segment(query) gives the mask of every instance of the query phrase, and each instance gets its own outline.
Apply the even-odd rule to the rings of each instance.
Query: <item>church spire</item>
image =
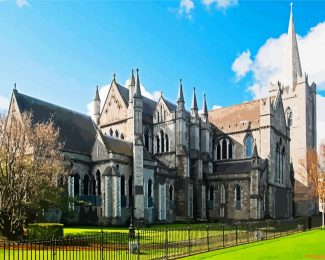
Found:
[[[140,97],[142,97],[141,93],[140,84],[139,74],[139,70],[137,67],[136,72],[135,87],[136,87],[134,97],[142,98]]]
[[[180,110],[185,109],[184,104],[185,103],[183,94],[182,81],[180,78],[179,89],[177,103],[177,109]]]
[[[203,106],[202,111],[202,115],[206,115],[204,116],[208,115],[208,113],[206,101],[206,96],[204,93]]]
[[[287,45],[285,51],[285,58],[283,74],[283,81],[284,85],[288,85],[292,87],[296,85],[298,76],[302,77],[302,72],[300,60],[297,40],[294,23],[293,13],[292,8],[293,4],[291,2],[290,6],[291,6],[289,23],[288,30],[288,36]]]
[[[192,101],[191,110],[198,110],[197,102],[195,90],[195,86],[193,89],[193,94]]]
[[[135,80],[134,75],[134,71],[132,68],[131,76],[131,80],[130,84],[131,86],[135,86]]]
[[[99,93],[98,88],[98,84],[96,87],[96,92],[95,96],[94,101],[100,101]]]

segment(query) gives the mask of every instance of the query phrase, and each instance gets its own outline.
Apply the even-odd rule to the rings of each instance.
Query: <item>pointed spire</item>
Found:
[[[137,67],[136,71],[136,75],[135,84],[136,88],[135,92],[134,97],[138,97],[140,98],[142,97],[141,93],[140,84],[139,74],[139,70]]]
[[[192,102],[191,109],[193,110],[198,110],[197,102],[195,90],[195,86],[193,89],[193,92]]]
[[[203,106],[202,111],[202,115],[207,115],[208,113],[206,101],[206,96],[204,93]]]
[[[96,87],[96,92],[95,96],[94,101],[100,101],[99,93],[98,88],[98,84]]]
[[[183,102],[184,104],[184,99],[182,85],[182,79],[180,79],[179,90],[178,94],[178,98],[177,102]]]
[[[291,3],[289,24],[288,29],[288,35],[287,46],[285,50],[285,60],[283,74],[283,78],[284,84],[293,87],[296,85],[297,81],[297,75],[301,77],[302,76],[302,72],[299,53],[298,45],[297,40],[294,23],[293,13],[292,8],[293,4]]]
[[[114,72],[113,76],[113,80],[112,80],[115,84],[116,82],[116,74]]]
[[[132,68],[131,76],[131,80],[130,84],[131,86],[135,86],[135,80],[134,75],[134,71]]]

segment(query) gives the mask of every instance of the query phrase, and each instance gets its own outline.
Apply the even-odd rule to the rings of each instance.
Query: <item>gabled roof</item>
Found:
[[[13,91],[14,95],[21,113],[27,112],[31,112],[33,117],[33,122],[34,124],[48,121],[51,117],[56,127],[60,129],[59,141],[64,144],[63,150],[90,155],[96,135],[96,130],[91,117],[65,108],[40,100],[20,93],[16,90]]]

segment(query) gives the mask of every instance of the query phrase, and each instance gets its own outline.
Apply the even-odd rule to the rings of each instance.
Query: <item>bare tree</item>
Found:
[[[314,201],[319,201],[320,208],[319,208],[322,213],[322,227],[324,227],[324,221],[325,199],[325,172],[323,168],[321,167],[319,155],[318,157],[316,150],[309,150],[307,153],[307,158],[306,162],[307,166],[303,165],[304,169],[307,171],[308,177],[308,183],[310,184],[310,188],[309,190]]]
[[[7,118],[2,117],[0,120],[0,229],[1,233],[11,239],[15,239],[22,234],[23,228],[28,222],[35,221],[44,209],[56,205],[59,201],[62,188],[57,187],[57,180],[58,174],[64,174],[62,161],[60,150],[62,145],[58,142],[59,130],[55,128],[52,119],[44,123],[33,123],[31,113],[24,113],[22,114],[12,114]]]

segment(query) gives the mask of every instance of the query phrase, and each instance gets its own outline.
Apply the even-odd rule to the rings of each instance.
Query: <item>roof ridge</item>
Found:
[[[92,117],[88,115],[71,109],[51,103],[47,101],[42,100],[42,99],[37,98],[21,93],[17,91],[17,93],[16,94],[32,99],[48,104],[54,107],[60,108],[65,110],[68,111],[75,113],[88,118],[90,118]]]

